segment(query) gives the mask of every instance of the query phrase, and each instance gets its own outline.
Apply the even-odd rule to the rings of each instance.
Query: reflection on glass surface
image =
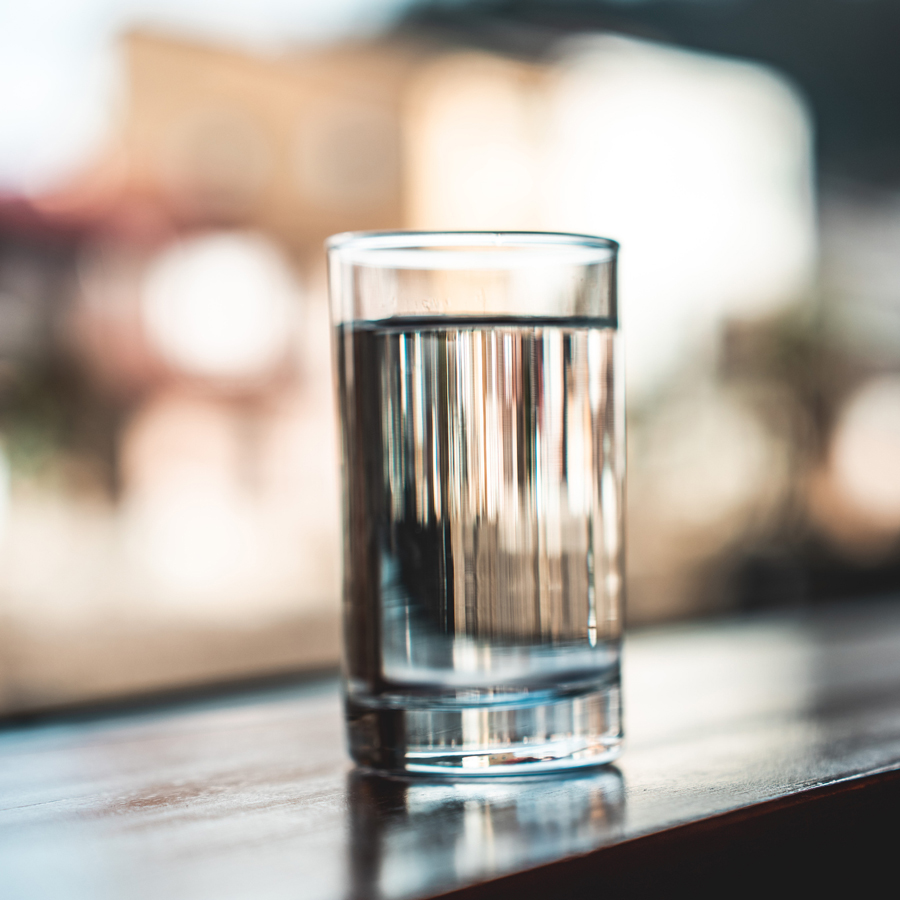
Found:
[[[620,771],[609,765],[585,777],[527,777],[497,781],[423,781],[388,779],[353,771],[348,778],[351,861],[350,896],[402,897],[508,872],[526,865],[535,865],[608,844],[618,838],[624,810],[624,784]]]

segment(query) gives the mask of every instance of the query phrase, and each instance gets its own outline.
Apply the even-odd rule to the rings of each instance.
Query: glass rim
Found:
[[[329,255],[351,264],[382,268],[413,269],[505,269],[541,266],[579,266],[604,264],[615,261],[620,245],[614,240],[596,235],[561,232],[522,231],[449,231],[388,230],[344,232],[329,237],[325,243]]]

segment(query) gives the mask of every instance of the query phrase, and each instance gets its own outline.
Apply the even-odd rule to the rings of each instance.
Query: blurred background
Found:
[[[0,6],[0,713],[333,664],[339,653],[339,488],[322,241],[334,231],[376,228],[545,229],[599,233],[622,241],[621,291],[627,352],[629,420],[629,621],[632,625],[889,594],[900,587],[900,114],[900,6],[888,0],[329,0],[37,0]]]

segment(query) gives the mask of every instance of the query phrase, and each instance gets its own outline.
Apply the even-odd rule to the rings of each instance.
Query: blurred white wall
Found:
[[[621,315],[626,328],[629,394],[635,401],[657,388],[692,355],[705,354],[711,364],[720,324],[727,316],[760,317],[774,313],[809,293],[814,274],[816,242],[810,119],[802,101],[785,80],[764,67],[603,34],[563,42],[553,63],[543,68],[472,52],[440,58],[420,79],[411,94],[408,136],[408,217],[412,227],[459,229],[544,229],[600,234],[621,241]]]

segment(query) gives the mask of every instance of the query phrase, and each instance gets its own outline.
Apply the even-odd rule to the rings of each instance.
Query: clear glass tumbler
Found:
[[[621,744],[620,665],[623,595],[624,408],[617,344],[616,242],[591,236],[542,233],[397,233],[348,233],[330,238],[328,249],[343,463],[345,693],[350,753],[359,766],[381,771],[453,775],[508,775],[601,764],[617,756]]]

